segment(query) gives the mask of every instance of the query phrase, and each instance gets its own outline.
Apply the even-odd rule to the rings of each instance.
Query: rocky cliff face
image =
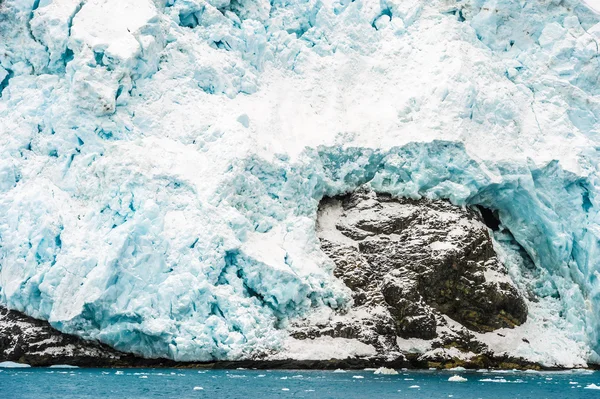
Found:
[[[325,322],[306,319],[294,325],[294,336],[299,339],[327,336],[355,339],[374,346],[380,356],[393,360],[405,356],[403,349],[413,339],[430,341],[431,348],[455,348],[453,357],[442,351],[429,355],[433,361],[455,360],[469,358],[479,355],[493,356],[485,344],[476,340],[472,332],[483,333],[523,324],[527,318],[526,301],[508,277],[506,269],[496,256],[488,230],[479,211],[457,207],[446,201],[399,199],[363,187],[350,195],[327,199],[322,202],[319,210],[318,231],[323,250],[335,263],[335,273],[352,291],[354,305],[346,315],[339,315]]]
[[[24,363],[36,366],[43,366],[57,364],[100,365],[116,364],[123,355],[107,346],[94,342],[86,341],[74,336],[63,334],[51,327],[47,322],[34,319],[17,312],[0,307],[0,361],[12,361]]]

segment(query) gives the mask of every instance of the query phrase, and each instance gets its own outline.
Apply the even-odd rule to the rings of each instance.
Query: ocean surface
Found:
[[[207,371],[163,369],[1,369],[0,374],[0,399],[62,399],[105,398],[125,399],[174,398],[239,398],[248,399],[289,398],[424,398],[539,399],[600,398],[600,372],[553,372],[535,373],[511,372],[422,371],[399,371],[399,375],[377,375],[372,371],[348,371],[344,372],[318,371],[213,370]],[[456,375],[467,381],[453,382],[448,379]]]

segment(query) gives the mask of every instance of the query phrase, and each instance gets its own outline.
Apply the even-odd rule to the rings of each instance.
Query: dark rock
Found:
[[[382,356],[403,356],[396,342],[397,337],[432,340],[432,348],[456,348],[463,352],[491,355],[485,345],[477,341],[470,331],[487,332],[502,328],[511,328],[526,322],[527,308],[525,300],[509,279],[505,267],[497,259],[489,232],[479,210],[457,207],[446,201],[398,199],[385,194],[375,193],[365,186],[350,195],[324,199],[319,209],[318,232],[323,250],[335,263],[334,274],[344,282],[352,292],[354,303],[345,322],[337,321],[334,329],[311,325],[309,321],[295,323],[295,331],[302,331],[304,336],[317,337],[325,334],[335,337],[355,337],[364,343],[373,345]],[[369,314],[370,318],[358,321],[351,316],[358,311]],[[488,214],[487,224],[494,223],[493,214]]]

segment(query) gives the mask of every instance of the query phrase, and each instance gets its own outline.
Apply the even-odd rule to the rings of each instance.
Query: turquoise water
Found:
[[[564,372],[540,373],[507,372],[501,373],[485,372],[402,372],[398,375],[376,375],[371,371],[349,371],[345,373],[335,373],[331,371],[305,371],[219,370],[211,371],[159,369],[137,369],[115,370],[91,369],[3,369],[0,373],[0,399],[80,399],[95,398],[136,399],[165,398],[257,398],[261,399],[276,398],[396,398],[513,399],[539,399],[600,398],[600,390],[584,389],[591,384],[600,385],[600,373]],[[456,373],[466,378],[467,382],[449,382],[448,378]]]

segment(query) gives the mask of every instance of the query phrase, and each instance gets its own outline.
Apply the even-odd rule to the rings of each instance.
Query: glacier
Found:
[[[166,357],[177,360],[237,359],[282,351],[291,319],[317,308],[343,309],[349,306],[349,291],[332,275],[332,262],[322,253],[315,231],[317,207],[323,197],[348,193],[367,182],[376,191],[406,197],[446,198],[458,205],[480,205],[497,211],[500,219],[542,272],[531,283],[540,298],[553,298],[559,305],[560,331],[583,346],[580,353],[590,362],[600,363],[600,219],[599,210],[600,80],[600,7],[594,1],[560,0],[403,0],[0,0],[0,304],[50,322],[57,329],[148,357]]]

